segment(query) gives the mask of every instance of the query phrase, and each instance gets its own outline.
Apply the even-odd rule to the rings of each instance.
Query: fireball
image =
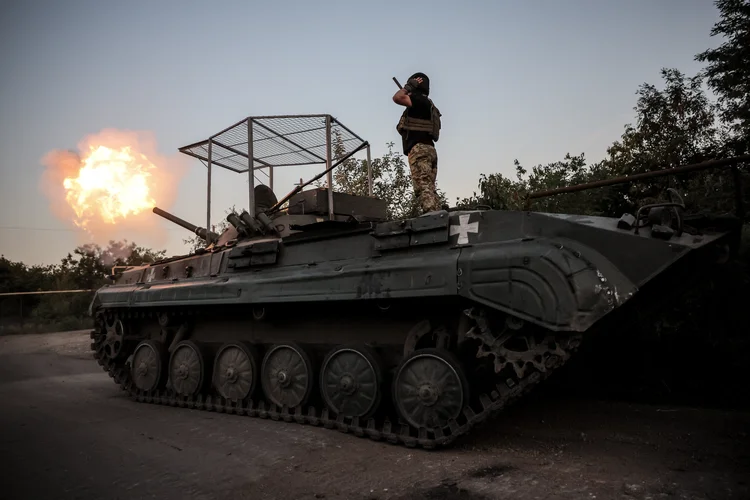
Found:
[[[100,145],[90,147],[88,155],[83,157],[77,177],[66,177],[63,182],[67,201],[77,215],[76,225],[85,228],[92,219],[98,219],[113,225],[120,219],[126,218],[130,215],[136,215],[155,206],[155,202],[150,195],[150,185],[151,171],[156,168],[145,155],[134,152],[128,145],[116,150]]]

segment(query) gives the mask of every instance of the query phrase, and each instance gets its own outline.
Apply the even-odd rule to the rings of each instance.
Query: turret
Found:
[[[192,232],[209,243],[218,241],[219,235],[211,231],[209,231],[205,228],[199,227],[173,215],[157,207],[153,207],[153,212],[158,215]]]

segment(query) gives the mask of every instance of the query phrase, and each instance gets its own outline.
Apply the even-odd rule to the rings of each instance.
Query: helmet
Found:
[[[429,77],[425,74],[421,72],[417,72],[410,76],[408,80],[415,78],[421,77],[424,81],[416,88],[425,95],[429,95],[429,86],[430,84]]]

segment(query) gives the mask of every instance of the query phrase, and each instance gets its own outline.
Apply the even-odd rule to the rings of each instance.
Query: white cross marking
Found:
[[[478,233],[478,222],[469,223],[470,214],[463,214],[459,216],[459,225],[450,225],[450,236],[457,234],[459,235],[457,243],[460,244],[466,244],[469,242],[468,235],[469,232]]]

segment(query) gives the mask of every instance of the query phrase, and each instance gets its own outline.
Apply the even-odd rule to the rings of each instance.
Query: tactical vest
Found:
[[[431,136],[432,140],[438,142],[441,126],[441,114],[439,110],[428,97],[431,107],[431,119],[425,119],[415,118],[408,115],[409,108],[405,109],[398,123],[396,128],[399,134],[404,135],[406,131],[413,131],[428,132]]]

